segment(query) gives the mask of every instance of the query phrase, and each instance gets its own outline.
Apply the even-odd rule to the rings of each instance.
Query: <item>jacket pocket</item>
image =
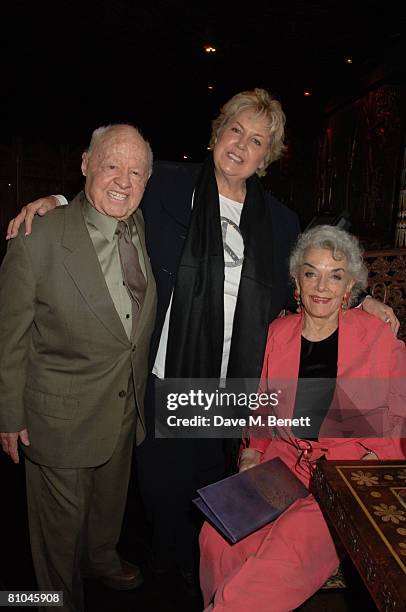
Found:
[[[52,394],[29,388],[26,388],[24,392],[24,400],[25,408],[39,414],[65,420],[70,420],[74,418],[78,407],[78,401],[74,398],[70,396],[64,396]]]

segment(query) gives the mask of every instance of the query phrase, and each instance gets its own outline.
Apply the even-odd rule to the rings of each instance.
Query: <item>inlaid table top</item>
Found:
[[[379,610],[387,612],[406,610],[406,461],[331,461],[321,460],[317,464],[312,480],[312,490],[322,509],[336,530],[342,542],[369,590]]]

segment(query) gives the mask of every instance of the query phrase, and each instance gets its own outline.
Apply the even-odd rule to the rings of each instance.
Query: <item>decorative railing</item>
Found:
[[[398,337],[406,342],[406,248],[400,249],[392,249],[368,251],[364,255],[365,261],[369,271],[369,285],[371,294],[392,307],[400,321],[401,326]]]

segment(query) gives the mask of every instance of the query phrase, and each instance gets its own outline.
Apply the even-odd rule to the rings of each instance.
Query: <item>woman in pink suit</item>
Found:
[[[330,226],[318,226],[301,235],[290,258],[290,273],[296,284],[296,295],[302,313],[275,320],[270,326],[261,380],[261,391],[279,389],[281,398],[275,416],[287,418],[309,416],[311,428],[280,428],[267,437],[257,437],[253,431],[240,455],[240,471],[272,458],[279,456],[308,487],[314,463],[317,459],[400,459],[405,457],[404,427],[406,412],[406,351],[404,343],[394,338],[389,325],[357,309],[347,309],[354,294],[366,285],[367,273],[357,239],[344,231]],[[320,588],[338,566],[340,560],[332,537],[316,500],[311,495],[297,501],[276,520],[233,546],[206,522],[200,536],[201,558],[201,585],[207,610],[238,612],[282,612],[295,609]],[[304,384],[305,379],[319,379],[309,398],[309,387]],[[352,429],[351,438],[339,431],[344,421],[344,432]],[[359,415],[366,415],[362,423],[354,415],[355,406]]]

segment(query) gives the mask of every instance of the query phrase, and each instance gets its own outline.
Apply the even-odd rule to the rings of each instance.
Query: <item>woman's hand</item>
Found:
[[[378,460],[378,456],[372,451],[369,451],[363,455],[362,460]]]
[[[386,323],[390,324],[392,330],[395,336],[396,336],[399,330],[400,323],[391,307],[378,300],[374,298],[369,297],[364,299],[361,306],[363,310],[374,316],[378,317]]]
[[[9,222],[6,236],[6,240],[14,238],[18,235],[18,231],[24,220],[25,222],[25,235],[29,235],[31,232],[33,219],[35,214],[42,216],[57,206],[59,202],[53,195],[42,198],[40,198],[22,207],[22,208],[18,215]]]
[[[260,463],[261,457],[261,452],[248,448],[247,448],[242,451],[239,463],[239,472],[241,472],[256,466]]]

